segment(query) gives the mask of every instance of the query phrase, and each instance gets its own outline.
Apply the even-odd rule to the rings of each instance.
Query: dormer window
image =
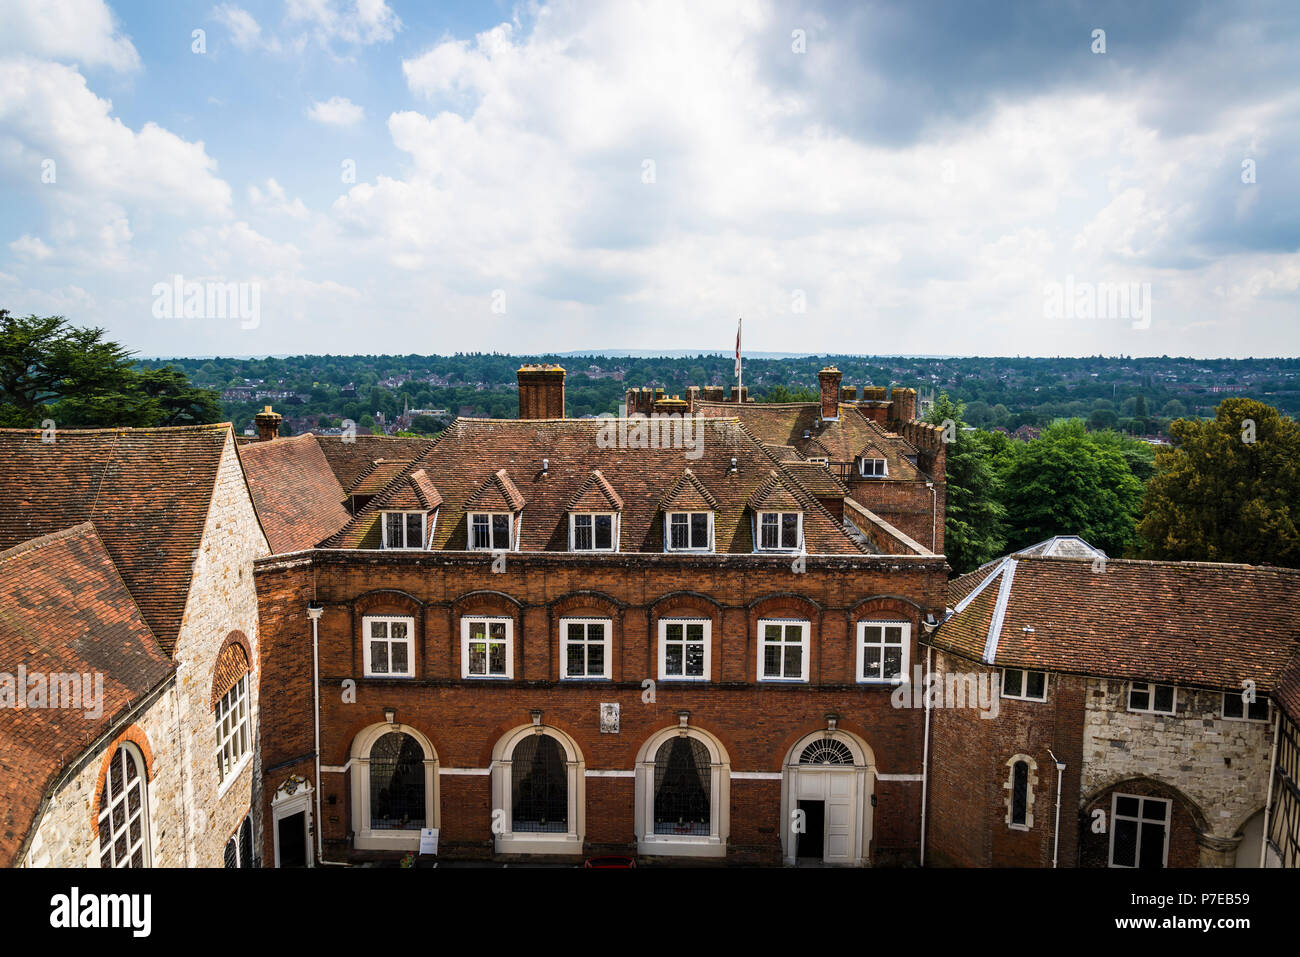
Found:
[[[696,551],[705,552],[713,550],[713,512],[670,512],[666,514],[666,532],[665,539],[668,551]]]
[[[513,535],[513,515],[509,513],[470,513],[468,517],[469,529],[469,550],[498,551],[511,550]]]
[[[618,543],[618,513],[570,513],[570,551],[616,551]]]
[[[802,512],[768,512],[758,512],[759,536],[759,550],[790,551],[799,549],[802,541]]]
[[[384,511],[383,515],[382,530],[382,548],[387,549],[424,549],[429,538],[425,512],[407,511]]]
[[[882,458],[866,457],[861,457],[858,461],[858,467],[861,477],[878,478],[887,477],[888,473],[887,464],[887,460]]]

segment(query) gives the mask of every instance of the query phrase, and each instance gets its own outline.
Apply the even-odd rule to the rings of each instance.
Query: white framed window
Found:
[[[151,866],[147,789],[143,757],[133,744],[123,744],[113,756],[104,774],[97,822],[101,868],[138,868]]]
[[[759,535],[758,540],[758,549],[765,551],[791,551],[799,549],[802,543],[802,512],[758,512]]]
[[[418,850],[421,828],[440,827],[438,757],[428,739],[416,729],[396,722],[375,724],[355,735],[351,750],[351,826],[354,848]]]
[[[568,679],[611,679],[611,631],[612,622],[608,619],[582,618],[564,618],[559,621],[561,645],[562,677]]]
[[[569,546],[571,551],[618,551],[619,522],[617,513],[579,513],[570,513],[570,529]]]
[[[1176,687],[1169,685],[1163,685],[1144,682],[1132,682],[1129,687],[1127,709],[1132,712],[1172,715],[1176,709]]]
[[[887,460],[882,458],[863,457],[858,460],[859,472],[862,477],[887,477],[888,473]]]
[[[1245,692],[1232,691],[1223,693],[1223,718],[1230,720],[1240,720],[1265,722],[1269,720],[1269,699],[1265,696],[1256,696],[1254,701],[1247,701],[1244,696]]]
[[[809,673],[808,662],[810,622],[802,620],[782,619],[763,619],[758,622],[758,661],[757,680],[762,681],[807,681]]]
[[[665,517],[665,546],[667,551],[690,551],[711,552],[714,547],[714,514],[710,511],[703,512],[668,512]]]
[[[1002,673],[1002,684],[1001,697],[1034,701],[1046,701],[1047,676],[1046,672],[1021,669],[1004,669]]]
[[[363,618],[362,628],[365,642],[364,655],[364,676],[369,677],[414,677],[414,619],[409,617],[368,616]]]
[[[494,747],[490,773],[493,808],[503,811],[502,828],[493,828],[497,853],[582,854],[585,835],[585,761],[581,751],[569,735],[552,727],[529,724],[517,727],[500,739]]]
[[[239,679],[219,700],[215,709],[218,744],[217,758],[219,781],[223,782],[236,775],[251,756],[248,704],[248,675],[246,671]]]
[[[245,816],[238,830],[227,840],[224,850],[224,867],[228,869],[250,868],[254,866],[251,816]]]
[[[462,636],[462,678],[513,678],[513,620],[505,617],[464,617],[461,622]]]
[[[640,853],[650,855],[711,857],[725,857],[730,825],[730,760],[724,748],[713,736],[694,727],[672,726],[651,736],[640,748],[636,765],[634,828]]]
[[[1167,866],[1169,828],[1172,802],[1167,799],[1116,793],[1112,797],[1111,827],[1109,865],[1113,868],[1162,868]]]
[[[386,549],[422,549],[426,547],[427,540],[427,526],[425,513],[416,511],[383,511],[382,516],[382,547]]]
[[[905,680],[909,662],[910,634],[910,623],[902,621],[862,621],[858,623],[857,662],[857,682],[862,683],[897,683]]]
[[[510,513],[470,513],[468,517],[469,537],[469,550],[502,551],[511,550],[513,538],[513,524],[514,516]]]
[[[659,679],[674,680],[708,681],[711,673],[711,621],[704,619],[661,619],[659,623]]]

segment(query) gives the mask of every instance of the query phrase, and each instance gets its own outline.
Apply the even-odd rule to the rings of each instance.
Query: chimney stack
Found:
[[[561,419],[565,418],[564,397],[564,382],[566,373],[563,367],[556,365],[526,365],[517,369],[520,419]]]
[[[820,415],[823,420],[838,420],[840,385],[842,374],[836,367],[831,366],[822,369],[818,374],[820,390]]]
[[[916,419],[916,405],[917,393],[915,389],[903,387],[894,387],[891,392],[892,408],[892,418],[902,424]]]
[[[282,419],[281,415],[273,412],[271,405],[266,405],[263,411],[255,415],[255,423],[258,433],[258,441],[272,441],[277,437]]]

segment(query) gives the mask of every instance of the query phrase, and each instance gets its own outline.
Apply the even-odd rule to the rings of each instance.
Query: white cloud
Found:
[[[74,61],[86,66],[105,66],[118,71],[136,70],[140,65],[139,55],[130,39],[119,31],[115,16],[103,0],[5,0],[0,6],[0,56],[22,54],[32,56]]]
[[[312,30],[323,47],[336,40],[349,44],[366,45],[391,41],[403,25],[394,11],[382,0],[286,0],[286,20],[291,23],[303,23]]]
[[[279,41],[273,37],[264,37],[261,26],[249,12],[233,4],[223,3],[213,8],[211,15],[230,32],[231,39],[237,48],[246,52],[259,48],[264,48],[274,52],[280,49]]]
[[[260,212],[302,220],[308,218],[310,214],[300,197],[295,197],[290,203],[283,188],[274,178],[266,179],[264,188],[260,188],[256,185],[249,185],[248,192],[250,203]]]
[[[364,117],[364,109],[346,98],[335,96],[326,101],[315,101],[308,111],[308,116],[315,121],[328,125],[337,126],[352,126],[361,122]]]
[[[52,250],[38,237],[24,235],[9,243],[9,247],[16,255],[29,260],[44,260],[52,254]]]

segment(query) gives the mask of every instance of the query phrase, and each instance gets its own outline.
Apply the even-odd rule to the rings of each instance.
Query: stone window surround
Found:
[[[1032,830],[1034,823],[1033,809],[1035,790],[1038,783],[1037,762],[1028,755],[1021,753],[1013,756],[1005,762],[1009,774],[1003,785],[1006,795],[1004,802],[1006,811],[1004,821],[1010,829],[1020,831]],[[1026,807],[1025,824],[1013,823],[1012,817],[1014,800],[1014,787],[1015,765],[1023,760],[1028,766],[1026,794]]]

